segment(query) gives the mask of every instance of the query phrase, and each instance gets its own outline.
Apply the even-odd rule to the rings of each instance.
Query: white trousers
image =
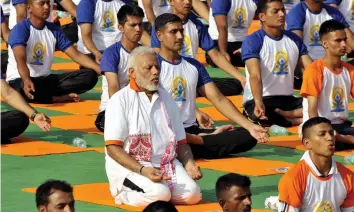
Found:
[[[125,204],[140,207],[144,207],[148,205],[153,202],[161,200],[164,201],[170,201],[175,204],[189,204],[187,205],[197,204],[201,200],[202,196],[199,185],[189,176],[181,163],[175,159],[176,177],[177,182],[172,192],[165,182],[154,182],[147,178],[139,174],[132,172],[125,178],[127,179],[121,188],[122,188],[117,196],[115,196],[115,203],[120,204]],[[110,185],[111,189],[115,187],[118,189],[121,186],[117,185],[112,185],[114,182],[110,179]]]

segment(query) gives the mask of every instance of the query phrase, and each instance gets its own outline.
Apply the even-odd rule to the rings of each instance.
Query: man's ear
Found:
[[[261,22],[262,24],[265,20],[264,21],[265,18],[265,14],[263,13],[259,13],[258,15],[259,19]]]
[[[308,138],[303,138],[303,143],[307,150],[308,148],[308,150],[312,149],[312,145]]]
[[[170,5],[173,6],[174,4],[173,0],[167,0]]]
[[[220,205],[224,212],[227,211],[228,211],[228,209],[226,203],[223,199],[220,199],[219,201],[219,205]]]
[[[128,75],[133,78],[135,79],[136,78],[135,75],[134,68],[129,68],[128,71]]]
[[[44,205],[40,205],[38,208],[38,212],[46,212],[47,210],[46,211],[46,206]]]
[[[120,24],[118,24],[118,29],[121,33],[122,32],[123,35],[124,33],[124,26]]]
[[[324,49],[327,49],[328,47],[328,42],[327,41],[323,39],[324,40],[321,40],[322,45]]]
[[[161,44],[162,40],[162,33],[160,31],[156,31],[156,33],[157,37]]]

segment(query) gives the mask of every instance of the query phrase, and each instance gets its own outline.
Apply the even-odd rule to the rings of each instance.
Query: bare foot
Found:
[[[71,93],[66,95],[61,96],[57,96],[53,97],[53,101],[54,103],[58,103],[75,102],[79,102],[80,100],[79,96],[77,96],[79,95],[75,93]]]

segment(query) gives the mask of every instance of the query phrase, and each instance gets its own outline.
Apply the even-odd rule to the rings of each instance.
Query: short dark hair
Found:
[[[174,205],[172,203],[164,201],[157,201],[148,205],[143,211],[144,212],[178,212]]]
[[[155,30],[156,32],[159,31],[168,24],[171,23],[182,22],[182,21],[177,15],[169,13],[164,13],[157,17],[155,21]]]
[[[331,125],[331,121],[324,117],[314,117],[312,118],[311,118],[304,123],[302,127],[302,141],[307,138],[308,138],[310,129],[314,126],[315,126],[322,123],[326,123],[330,125]]]
[[[49,200],[49,196],[51,195],[52,189],[59,190],[68,193],[72,193],[73,191],[73,189],[71,185],[65,181],[57,180],[48,180],[42,184],[37,188],[36,193],[36,204],[38,209],[40,205],[47,205]]]
[[[319,34],[321,41],[323,37],[329,33],[332,32],[339,30],[344,30],[346,28],[345,25],[333,19],[332,20],[328,20],[322,23],[320,27]]]
[[[137,16],[141,18],[144,18],[144,13],[143,9],[136,5],[131,3],[132,4],[127,4],[122,6],[118,12],[117,15],[118,22],[120,25],[124,25],[127,20],[128,16]]]
[[[246,187],[250,187],[251,183],[251,181],[249,177],[234,173],[229,173],[218,178],[217,182],[216,183],[216,195],[219,201],[221,199],[222,195],[223,192],[230,189],[231,187],[235,186],[239,186],[244,188]]]
[[[268,8],[268,3],[277,2],[282,2],[282,0],[260,0],[257,6],[257,10],[256,14],[263,13],[265,13]]]

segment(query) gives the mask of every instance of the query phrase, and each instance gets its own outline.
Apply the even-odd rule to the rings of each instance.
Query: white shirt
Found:
[[[185,132],[179,114],[175,112],[179,109],[168,92],[161,88],[157,92],[153,94],[151,101],[144,92],[139,92],[134,80],[130,84],[113,95],[109,101],[106,109],[105,118],[105,128],[104,137],[106,145],[114,144],[122,146],[124,150],[141,164],[145,166],[159,167],[164,163],[169,160],[173,161],[176,156],[176,151],[177,145],[185,143]],[[131,171],[119,164],[109,156],[106,151],[106,173],[113,171],[119,182],[118,185],[122,185],[125,178]],[[169,158],[164,158],[168,151]]]
[[[213,40],[218,40],[219,33],[217,27],[214,17],[220,15],[227,16],[228,28],[228,42],[243,41],[247,37],[248,33],[248,28],[251,24],[253,20],[257,7],[258,0],[222,0],[224,1],[216,0],[211,1],[211,6],[209,14],[209,33]]]
[[[339,10],[343,15],[350,26],[351,31],[354,32],[354,1],[352,0],[326,0],[325,3],[330,4],[335,4],[337,5]]]
[[[264,30],[262,29],[257,31],[248,37],[247,37],[242,46],[242,57],[244,61],[253,58],[258,58],[261,72],[263,89],[263,96],[287,95],[293,95],[293,88],[294,72],[299,60],[300,56],[307,54],[307,50],[306,47],[298,36],[291,32],[283,30],[281,38],[277,39],[273,38],[266,34]],[[253,99],[250,83],[250,75],[248,71],[248,67],[246,65],[246,84],[243,96],[243,104]]]
[[[155,17],[157,17],[162,14],[167,13],[171,13],[172,11],[172,9],[168,1],[169,0],[151,0],[152,6],[153,12],[154,10]],[[144,22],[148,22],[145,9],[143,5],[143,0],[138,0],[138,4],[144,11],[145,16],[143,20]]]
[[[322,23],[328,20],[334,19],[345,25],[346,27],[350,27],[349,26],[344,17],[339,10],[333,7],[327,5],[322,3],[322,8],[321,12],[317,13],[311,12],[307,7],[306,2],[301,2],[295,6],[289,13],[286,17],[287,30],[291,31],[295,30],[299,30],[303,32],[303,40],[309,51],[309,56],[314,60],[319,58],[323,58],[325,54],[325,51],[320,42],[319,34],[319,30]]]
[[[104,51],[108,47],[115,43],[121,39],[121,33],[118,29],[118,25],[117,14],[119,10],[125,3],[119,0],[88,0],[84,1],[80,1],[77,7],[77,21],[79,25],[81,24],[88,23],[92,24],[92,39],[95,45],[99,51]],[[79,36],[78,47],[79,51],[85,54],[89,54],[90,52],[85,46],[82,40],[81,36]],[[81,33],[81,30],[78,32]]]
[[[46,22],[43,29],[36,29],[31,23],[28,18],[26,19],[16,25],[12,30],[9,36],[9,55],[7,71],[6,77],[6,81],[13,80],[20,77],[15,58],[12,49],[17,46],[25,46],[26,52],[27,65],[30,72],[30,76],[33,77],[48,76],[51,72],[51,67],[53,59],[53,55],[56,48],[62,51],[64,51],[73,44],[68,40],[59,27],[52,23]]]
[[[181,118],[185,128],[196,125],[196,103],[195,105],[197,90],[198,88],[212,81],[209,75],[203,66],[196,60],[192,58],[185,57],[181,57],[177,64],[173,64],[167,61],[159,55],[160,69],[160,82],[161,86],[167,90],[172,96],[172,97],[179,107],[180,111],[179,115]]]
[[[320,117],[325,117],[330,120],[334,124],[341,124],[349,119],[348,103],[351,96],[354,92],[354,87],[352,82],[354,81],[354,67],[348,64],[343,62],[342,71],[335,73],[334,71],[327,67],[323,59],[319,59],[313,63],[305,70],[304,75],[303,84],[301,90],[301,95],[304,97],[303,102],[303,123],[309,119],[307,96],[313,96],[318,98],[318,106],[317,110]]]

